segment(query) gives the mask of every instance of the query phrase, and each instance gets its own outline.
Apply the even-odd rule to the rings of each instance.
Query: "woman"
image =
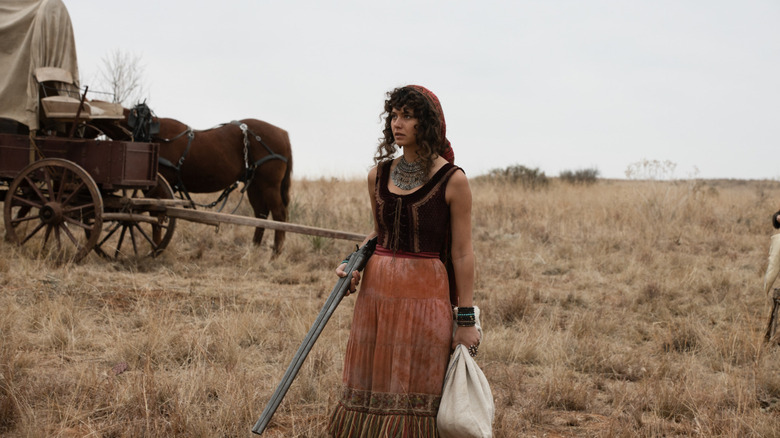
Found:
[[[384,137],[377,150],[375,167],[368,173],[368,188],[376,229],[366,240],[378,235],[377,249],[366,265],[360,293],[356,301],[352,326],[345,359],[342,396],[331,418],[328,430],[333,437],[437,437],[436,418],[445,373],[451,350],[458,344],[469,346],[473,355],[478,351],[479,335],[474,325],[473,302],[474,258],[471,239],[471,192],[463,170],[453,164],[454,155],[446,136],[446,127],[440,103],[435,95],[423,87],[412,85],[390,91],[384,109],[386,115]],[[458,306],[458,327],[453,336],[452,305]],[[362,277],[355,271],[349,291],[355,291]],[[337,275],[344,277],[344,261],[337,269]],[[403,155],[393,159],[400,146]]]

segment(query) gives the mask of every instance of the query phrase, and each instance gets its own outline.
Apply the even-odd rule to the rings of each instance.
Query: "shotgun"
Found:
[[[376,248],[377,237],[374,237],[350,255],[345,270],[347,275],[339,279],[312,326],[289,365],[282,379],[259,418],[253,427],[252,432],[258,435],[262,434],[290,387],[300,368],[327,322],[349,289],[354,270],[361,271]]]

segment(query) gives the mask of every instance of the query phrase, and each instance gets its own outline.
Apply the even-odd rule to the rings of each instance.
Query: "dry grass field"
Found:
[[[592,185],[571,185],[553,179],[547,188],[533,190],[485,178],[474,178],[474,239],[477,262],[476,303],[482,307],[485,336],[478,360],[491,383],[496,405],[495,437],[780,437],[780,348],[763,342],[769,307],[762,286],[771,229],[770,215],[780,207],[780,183],[772,181],[600,181]],[[352,242],[289,234],[283,255],[271,261],[270,234],[259,249],[250,244],[252,229],[230,226],[215,227],[179,221],[171,246],[157,259],[111,262],[92,254],[80,264],[62,266],[28,257],[0,239],[0,433],[9,437],[246,437],[335,283],[335,265],[355,247]],[[320,437],[337,393],[354,300],[348,296],[330,320],[264,435],[271,437]],[[369,232],[371,224],[364,181],[295,180],[290,222],[355,232]],[[246,201],[238,212],[249,215]]]

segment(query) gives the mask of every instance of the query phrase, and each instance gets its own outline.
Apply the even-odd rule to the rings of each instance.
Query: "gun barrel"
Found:
[[[353,270],[361,271],[365,266],[369,257],[373,254],[376,244],[375,236],[350,256],[346,269],[347,275],[339,279],[336,284],[288,367],[281,381],[274,392],[260,417],[252,428],[252,432],[256,434],[262,434],[290,387],[305,359],[333,313],[349,288]]]

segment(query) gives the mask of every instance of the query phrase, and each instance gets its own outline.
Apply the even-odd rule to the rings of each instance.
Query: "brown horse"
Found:
[[[224,124],[208,130],[194,130],[174,119],[157,118],[143,102],[131,110],[125,110],[125,118],[119,123],[123,128],[118,130],[107,126],[100,127],[110,137],[120,136],[138,141],[151,141],[160,143],[160,162],[159,171],[184,197],[189,197],[189,193],[210,193],[224,190],[239,182],[243,182],[245,192],[257,218],[267,218],[269,211],[275,221],[286,221],[290,196],[292,161],[291,145],[287,131],[263,121],[252,119],[245,119]],[[281,252],[285,237],[285,231],[275,230],[273,254],[277,255]],[[256,228],[253,240],[258,246],[263,239],[264,228]]]

